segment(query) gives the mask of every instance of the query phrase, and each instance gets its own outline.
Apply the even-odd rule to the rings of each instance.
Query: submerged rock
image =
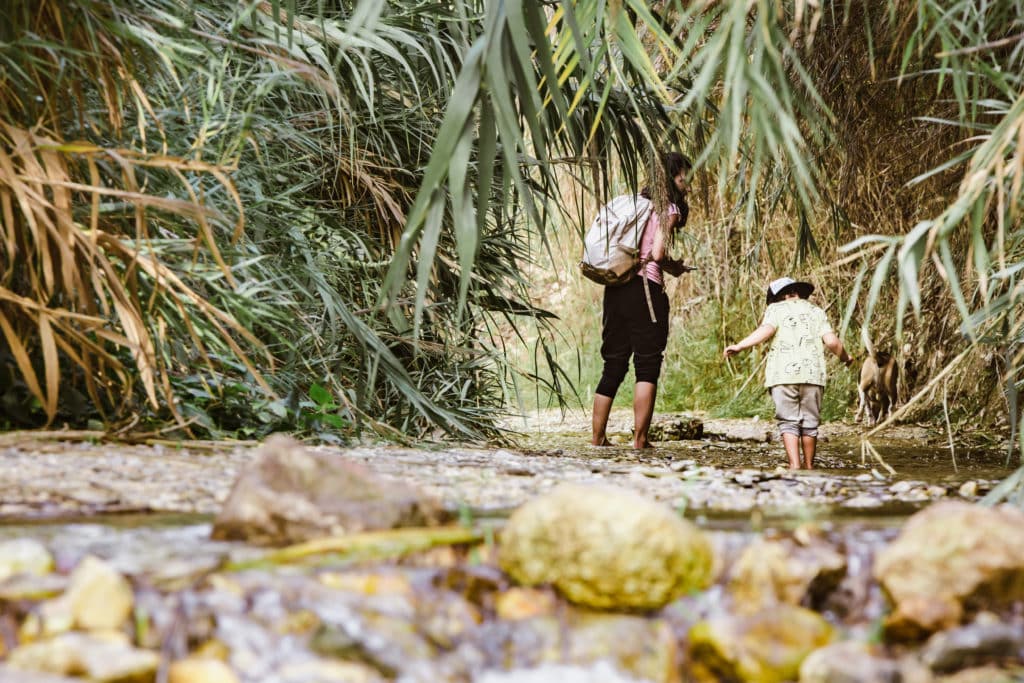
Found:
[[[439,504],[411,487],[378,476],[362,465],[337,454],[316,452],[283,435],[272,435],[261,447],[254,462],[241,473],[214,524],[213,537],[217,539],[239,539],[262,544],[282,544],[309,540],[314,538],[370,530],[429,525],[441,522],[446,517]]]
[[[586,606],[605,609],[656,609],[689,591],[706,587],[711,579],[713,562],[712,547],[705,534],[664,505],[649,500],[627,490],[608,486],[588,486],[567,484],[518,508],[511,516],[500,537],[499,561],[503,569],[522,585],[551,584],[571,601]]]
[[[795,605],[804,604],[810,606],[820,603],[841,581],[846,571],[846,558],[820,538],[809,538],[803,545],[792,538],[777,540],[758,540],[747,546],[732,567],[728,586],[738,610],[748,612],[779,602]]]
[[[690,660],[697,681],[735,681],[755,683],[780,683],[796,679],[802,663],[810,653],[830,642],[833,635],[833,628],[817,613],[803,608],[781,604],[750,615],[724,615],[697,623],[689,632]]]
[[[886,633],[892,639],[914,639],[924,634],[957,625],[966,610],[1005,606],[1024,596],[1024,512],[1007,506],[991,508],[951,501],[937,503],[912,516],[895,540],[877,555],[874,566],[874,575],[895,606],[886,623]]]

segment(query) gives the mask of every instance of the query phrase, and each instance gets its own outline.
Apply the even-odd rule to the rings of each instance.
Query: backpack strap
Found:
[[[645,275],[646,264],[649,262],[649,259],[640,259],[640,268],[641,272],[639,276],[643,281],[644,291],[650,317],[651,323],[657,323],[656,315],[653,307],[652,298],[650,293],[649,282]]]

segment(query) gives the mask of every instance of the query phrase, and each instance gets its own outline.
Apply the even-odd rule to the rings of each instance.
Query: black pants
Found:
[[[631,354],[633,358],[636,381],[657,384],[668,337],[669,302],[662,285],[648,281],[651,298],[657,322],[652,324],[645,294],[642,277],[636,277],[624,285],[605,287],[601,354],[604,364],[602,376],[595,393],[613,398],[626,375]]]

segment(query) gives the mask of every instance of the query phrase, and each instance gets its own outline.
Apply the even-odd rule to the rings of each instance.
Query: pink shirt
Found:
[[[660,218],[657,211],[652,211],[641,239],[640,248],[641,259],[650,258],[653,250],[655,235],[660,228]],[[659,264],[654,261],[649,261],[638,271],[638,275],[644,275],[649,280],[658,284],[663,284],[662,270]],[[669,203],[668,216],[680,215],[680,211],[674,203]]]

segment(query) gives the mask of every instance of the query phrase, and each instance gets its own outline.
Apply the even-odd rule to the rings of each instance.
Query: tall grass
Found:
[[[181,4],[172,0],[9,2],[0,9],[0,209],[4,227],[0,244],[0,360],[8,425],[102,418],[114,429],[170,419],[183,430],[256,434],[279,428],[414,435],[495,436],[493,417],[528,393],[513,380],[519,369],[564,396],[571,377],[564,359],[584,358],[579,390],[588,393],[595,355],[547,312],[530,261],[559,252],[558,224],[577,226],[616,188],[636,187],[659,150],[681,149],[698,163],[687,256],[700,268],[673,292],[677,320],[662,395],[666,405],[712,406],[742,414],[757,409],[755,381],[734,397],[757,357],[726,366],[714,350],[757,322],[764,283],[782,273],[812,280],[851,347],[864,337],[899,353],[906,393],[928,386],[915,416],[935,416],[947,395],[965,412],[983,408],[1015,422],[1024,356],[1021,306],[1023,154],[1021,0],[977,4],[966,0],[704,3],[581,0],[554,5],[461,0],[445,5],[369,0]],[[591,318],[593,299],[569,295],[572,318]],[[546,286],[573,287],[570,274],[556,265]],[[963,357],[964,367],[942,375],[950,359]],[[530,353],[509,357],[520,342]]]

